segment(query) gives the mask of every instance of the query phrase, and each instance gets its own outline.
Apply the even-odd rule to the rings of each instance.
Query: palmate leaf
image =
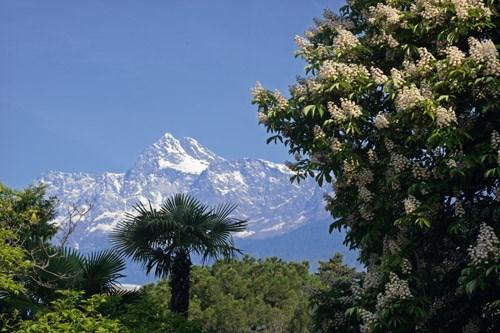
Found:
[[[81,255],[76,249],[55,247],[49,247],[39,253],[38,256],[39,263],[34,269],[34,274],[33,281],[29,282],[32,287],[38,290],[38,293],[47,296],[57,289],[71,289],[76,288],[81,278],[81,263],[83,259]]]
[[[162,221],[159,213],[150,205],[147,207],[140,203],[134,207],[136,214],[127,213],[122,221],[120,221],[111,234],[111,241],[117,251],[121,254],[129,256],[135,261],[141,261],[149,256],[152,248],[159,235],[164,235],[169,226],[161,225],[169,222],[167,221]]]
[[[224,204],[211,208],[188,194],[175,194],[167,199],[159,209],[139,204],[135,208],[135,214],[128,214],[125,219],[118,224],[111,234],[111,242],[120,253],[131,257],[134,261],[142,263],[147,273],[154,272],[157,277],[165,277],[171,272],[175,256],[179,253],[199,254],[203,259],[229,257],[240,251],[234,247],[232,233],[245,230],[247,221],[230,217],[237,206],[229,204]]]
[[[105,250],[92,253],[82,260],[82,288],[87,294],[108,293],[115,291],[118,285],[118,280],[124,276],[121,272],[126,268],[124,259],[115,250]]]
[[[112,250],[98,251],[85,256],[81,254],[78,250],[71,248],[50,247],[44,251],[46,258],[41,257],[41,263],[39,268],[35,268],[33,280],[28,282],[33,289],[44,298],[51,298],[55,290],[62,289],[79,290],[83,291],[88,295],[92,295],[98,293],[110,293],[116,291],[118,284],[118,280],[124,276],[121,272],[125,267],[125,262],[118,252]]]

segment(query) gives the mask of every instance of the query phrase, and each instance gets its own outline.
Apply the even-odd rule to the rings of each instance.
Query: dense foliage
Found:
[[[12,190],[0,184],[0,332],[52,332],[56,333],[71,332],[167,332],[186,333],[203,332],[199,323],[188,322],[166,310],[160,316],[150,309],[149,294],[130,292],[119,288],[118,279],[125,276],[120,272],[126,267],[122,257],[112,250],[107,250],[83,255],[76,250],[58,247],[51,242],[58,229],[52,220],[56,202],[54,198],[46,199],[43,186],[31,187],[21,191]]]
[[[15,276],[25,272],[29,266],[29,261],[27,261],[24,249],[16,244],[17,240],[17,235],[9,229],[5,228],[4,226],[0,226],[0,297],[5,297],[11,294],[16,295],[24,291],[23,285],[18,281],[14,280]]]
[[[33,231],[26,227],[23,232],[25,238],[36,240],[37,246],[24,247],[12,224],[2,223],[0,254],[1,269],[0,273],[0,332],[116,332],[187,333],[210,332],[288,332],[292,333],[327,332],[332,328],[331,317],[344,316],[347,302],[352,292],[345,282],[359,279],[361,275],[343,264],[341,255],[337,255],[328,262],[320,263],[319,273],[310,273],[308,262],[298,263],[288,263],[276,258],[261,260],[245,257],[240,260],[217,261],[207,267],[193,266],[190,270],[190,321],[172,311],[169,300],[176,285],[167,280],[143,287],[139,290],[125,290],[116,281],[123,276],[124,261],[115,251],[108,250],[84,256],[75,250],[55,247],[50,242],[51,236],[35,238],[40,226],[33,223]],[[14,217],[33,215],[27,213],[45,202],[43,188],[30,188],[23,191],[14,191],[4,188],[6,192],[0,201],[0,212],[6,221],[24,222]],[[28,194],[37,196],[30,204],[12,205]],[[53,236],[52,222],[48,218],[43,221]],[[55,201],[51,200],[44,208],[49,212],[53,211]],[[42,251],[45,255],[33,256],[34,250]],[[216,222],[211,216],[204,223]],[[349,319],[343,327],[351,325]],[[5,207],[19,207],[14,210]]]
[[[4,311],[10,307],[11,301],[15,300],[22,304],[37,303],[48,297],[47,287],[39,280],[46,270],[48,263],[46,250],[50,248],[49,239],[55,235],[56,229],[50,222],[53,217],[53,210],[56,200],[52,198],[48,199],[44,198],[44,190],[40,187],[34,187],[19,191],[12,190],[0,183],[0,269],[2,285],[0,289],[0,308]]]
[[[196,267],[193,272],[192,306],[190,310],[191,317],[200,321],[208,331],[224,333],[253,332],[278,332],[303,333],[310,332],[311,321],[309,296],[313,288],[319,286],[319,282],[309,271],[308,263],[288,263],[276,258],[271,258],[264,260],[258,260],[245,256],[241,261],[219,262],[210,267]]]
[[[325,326],[330,317],[325,312],[332,311],[343,313],[344,309],[330,303],[332,301],[315,296],[335,289],[337,284],[332,284],[337,278],[360,277],[358,273],[342,264],[341,256],[337,255],[332,261],[322,264],[320,274],[311,273],[307,262],[297,263],[292,262],[288,263],[276,258],[261,260],[245,257],[240,260],[219,261],[210,266],[194,266],[191,275],[191,296],[189,314],[195,323],[201,323],[207,332],[233,333],[244,332],[294,332],[301,333],[315,332],[313,318],[317,308],[321,308],[325,313],[318,317],[317,326]],[[172,316],[167,301],[171,294],[169,281],[163,281],[143,287],[139,300],[126,306],[120,318],[130,327],[148,327],[153,333],[165,319]]]
[[[319,263],[318,276],[320,280],[320,285],[312,291],[310,298],[311,305],[314,310],[313,314],[314,332],[322,333],[337,332],[350,333],[359,331],[356,319],[346,314],[348,309],[352,307],[354,303],[352,286],[353,282],[360,283],[363,277],[363,273],[358,272],[354,269],[343,264],[342,259],[342,255],[337,254],[328,261]]]
[[[125,329],[118,320],[114,320],[102,315],[98,310],[99,305],[107,301],[104,295],[95,295],[87,299],[81,299],[78,292],[73,292],[67,291],[61,293],[62,295],[51,303],[49,307],[38,313],[35,319],[22,322],[18,328],[13,331],[17,333],[37,333],[41,332],[52,333],[92,333],[96,332],[103,333],[111,333],[126,332]]]
[[[283,142],[297,161],[289,164],[297,180],[311,175],[320,183],[332,183],[334,192],[326,196],[328,209],[336,219],[331,229],[347,228],[346,243],[360,250],[361,259],[369,269],[362,285],[353,284],[354,302],[346,313],[358,318],[361,332],[491,332],[500,330],[500,252],[498,236],[500,229],[500,65],[497,48],[499,43],[498,2],[475,0],[392,0],[383,2],[374,0],[353,0],[340,10],[340,15],[327,11],[303,37],[297,37],[298,55],[307,62],[306,73],[290,90],[291,97],[287,99],[278,91],[268,91],[258,84],[254,90],[254,101],[259,107],[259,120],[272,135],[267,142]]]

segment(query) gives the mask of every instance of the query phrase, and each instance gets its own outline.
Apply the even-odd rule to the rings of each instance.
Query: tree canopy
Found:
[[[306,74],[291,86],[289,99],[278,91],[271,91],[258,84],[253,91],[254,101],[259,107],[258,118],[271,134],[267,142],[283,142],[296,160],[288,164],[297,181],[309,176],[314,177],[319,184],[332,183],[334,192],[326,195],[327,208],[335,219],[330,230],[347,228],[346,243],[360,251],[360,259],[369,268],[363,285],[356,287],[355,301],[348,313],[359,318],[362,332],[407,332],[494,331],[499,328],[500,254],[498,235],[500,228],[500,111],[499,107],[500,69],[498,54],[498,4],[493,1],[422,1],[394,0],[389,1],[355,0],[342,7],[339,14],[327,11],[303,37],[297,37],[297,55],[306,61]]]

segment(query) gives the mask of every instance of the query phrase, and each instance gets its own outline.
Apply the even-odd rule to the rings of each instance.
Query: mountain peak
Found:
[[[222,158],[200,144],[194,138],[186,137],[179,139],[175,138],[172,134],[167,132],[158,140],[144,151],[138,159],[134,168],[139,170],[143,173],[154,173],[160,170],[169,169],[189,174],[199,174],[205,170],[209,163]]]
[[[223,159],[192,138],[186,137],[177,139],[171,133],[166,133],[143,151],[136,161],[135,165],[125,173],[106,173],[95,175],[80,173],[50,173],[41,179],[47,186],[47,194],[56,196],[62,201],[57,213],[64,214],[73,204],[84,205],[92,204],[92,210],[72,236],[71,241],[88,250],[107,245],[107,233],[122,219],[124,212],[131,211],[134,204],[151,202],[154,207],[158,207],[167,198],[174,193],[189,193],[208,205],[216,205],[221,202],[238,204],[234,215],[249,220],[248,231],[234,236],[241,238],[249,237],[253,239],[271,237],[286,233],[301,227],[307,223],[326,220],[329,216],[323,209],[322,190],[316,186],[313,180],[304,180],[300,185],[290,182],[290,172],[285,166],[260,159],[245,158],[234,160]]]
[[[178,152],[182,153],[182,148],[180,144],[180,141],[176,138],[170,133],[167,132],[159,139],[148,148],[146,150],[150,148],[154,147],[155,149],[162,150],[168,153],[174,153]]]

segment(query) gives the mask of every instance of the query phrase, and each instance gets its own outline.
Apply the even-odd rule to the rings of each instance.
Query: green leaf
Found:
[[[302,111],[305,116],[306,114],[306,116],[310,113],[312,113],[313,116],[314,114],[315,109],[316,111],[316,105],[309,105],[305,107],[304,107]]]
[[[478,281],[476,280],[472,280],[466,284],[465,289],[466,293],[470,295],[471,294],[477,289],[478,285]]]
[[[431,224],[429,220],[423,217],[420,217],[415,220],[416,221],[414,222],[422,228],[430,228],[431,226]]]

